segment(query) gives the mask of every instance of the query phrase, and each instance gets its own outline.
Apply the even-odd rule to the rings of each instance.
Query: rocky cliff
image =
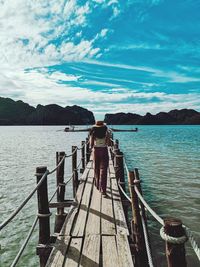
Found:
[[[15,101],[8,98],[4,98],[0,97],[0,125],[66,125],[71,124],[78,125],[93,124],[95,120],[94,121],[94,116],[92,112],[85,109],[76,105],[72,106],[62,107],[58,105],[54,104],[43,106],[44,105],[39,105],[35,108],[21,101]]]
[[[146,115],[142,116],[137,114],[127,113],[106,114],[105,117],[105,121],[107,124],[120,125],[158,125],[173,124],[171,125],[182,124],[189,125],[194,124],[199,125],[200,123],[200,112],[190,109],[185,109],[179,110],[175,109],[168,112],[160,112],[155,115],[153,115],[150,113],[146,113]]]

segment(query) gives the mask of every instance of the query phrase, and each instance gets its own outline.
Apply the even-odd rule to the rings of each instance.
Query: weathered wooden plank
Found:
[[[74,204],[73,205],[73,206],[69,212],[69,213],[65,221],[61,230],[60,235],[71,235],[72,229],[75,222],[75,221],[81,200],[84,190],[86,180],[88,179],[89,171],[91,166],[91,162],[89,162],[81,178],[77,192]]]
[[[102,197],[101,206],[101,234],[106,235],[112,235],[116,234],[115,222],[114,221],[113,206],[112,197],[110,185],[110,179],[109,174],[108,172],[107,187],[107,191],[106,189],[107,196],[106,198]]]
[[[116,240],[115,236],[102,236],[102,257],[103,257],[102,261],[103,263],[103,267],[119,267],[119,263],[117,247]],[[125,264],[124,267],[126,266]]]
[[[58,239],[57,239],[53,249],[46,264],[46,267],[58,267],[62,266],[68,246],[70,242],[70,237],[68,236],[64,237],[58,237]]]
[[[62,228],[59,235],[63,236],[61,235],[70,236],[71,234],[72,229],[74,222],[75,224],[75,220],[78,210],[78,205],[75,201],[74,203],[74,206],[72,206],[66,218]]]
[[[111,188],[113,200],[113,204],[115,221],[116,226],[117,234],[120,234],[129,235],[129,232],[125,217],[125,216],[122,204],[120,194],[118,190],[118,187],[117,182],[115,178],[114,178],[112,179],[111,180]]]
[[[98,235],[99,234],[100,236],[100,229],[101,205],[101,194],[94,185],[92,194],[91,203],[90,205],[88,217],[85,231],[85,235],[94,235],[94,234]]]
[[[60,265],[60,267],[62,266],[65,267],[78,267],[79,263],[82,243],[83,239],[81,238],[71,238],[71,240],[67,253],[64,265]]]
[[[126,266],[131,267],[133,267],[134,266],[132,258],[129,244],[128,239],[129,238],[125,235],[116,235],[117,245],[118,254],[119,260],[119,266],[122,267]]]
[[[75,199],[79,205],[80,201],[81,202],[83,191],[85,186],[85,182],[86,182],[88,178],[89,172],[91,170],[92,166],[92,161],[88,162],[88,163],[83,174],[82,175],[80,180],[78,189],[76,195]]]
[[[79,211],[78,212],[76,221],[73,227],[72,236],[83,236],[84,234],[85,229],[86,225],[87,217],[89,206],[91,195],[94,177],[94,173],[93,169],[90,169],[89,171],[88,178],[85,182],[85,186],[81,201],[81,203],[79,207]]]
[[[80,267],[99,267],[100,251],[100,235],[90,235],[86,236],[85,237],[82,254],[81,256]]]
[[[109,163],[109,172],[110,178],[115,178],[116,176],[115,175],[115,171],[114,166],[112,162],[112,160],[110,165]]]

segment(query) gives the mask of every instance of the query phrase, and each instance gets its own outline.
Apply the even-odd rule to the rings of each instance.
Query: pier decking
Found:
[[[54,245],[46,266],[51,267],[72,267],[76,266],[89,267],[95,267],[100,266],[107,267],[116,266],[114,267],[134,266],[133,263],[129,244],[128,240],[129,232],[126,221],[119,192],[114,169],[113,162],[110,157],[109,163],[107,189],[107,197],[103,198],[100,193],[96,188],[94,184],[94,177],[93,160],[91,155],[90,161],[89,161],[81,178],[74,202],[70,210],[62,228]]]

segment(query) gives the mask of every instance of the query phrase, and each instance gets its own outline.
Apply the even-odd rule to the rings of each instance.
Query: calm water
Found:
[[[121,148],[125,155],[129,168],[139,168],[140,174],[143,181],[143,189],[146,199],[159,215],[164,218],[169,216],[173,216],[182,219],[184,223],[192,229],[198,243],[200,243],[200,213],[199,209],[200,205],[199,193],[200,185],[200,126],[140,126],[137,133],[132,132],[116,133],[114,137],[119,139]],[[63,126],[27,127],[6,127],[2,126],[0,131],[0,212],[2,221],[16,208],[32,189],[36,182],[34,174],[37,166],[46,165],[50,171],[55,167],[55,155],[56,151],[64,151],[70,154],[72,145],[78,145],[86,138],[86,133],[66,133],[62,131]],[[1,253],[0,262],[0,267],[6,267],[10,265],[25,237],[37,213],[36,202],[35,196],[26,207],[0,234]],[[166,266],[165,259],[163,255],[164,248],[164,244],[159,237],[159,233],[160,225],[149,216],[150,232],[155,264],[158,267],[162,267]],[[36,229],[30,243],[19,264],[20,267],[34,267],[39,266],[37,256],[35,256],[35,249],[38,239],[38,229]],[[194,267],[200,266],[189,246],[187,249],[188,267]],[[49,197],[54,192],[55,186],[55,174],[48,177],[50,186],[49,191]],[[71,173],[71,164],[68,160],[65,167],[66,179]],[[70,183],[67,190],[67,197],[72,197],[72,188]],[[119,126],[117,127],[127,128],[128,126]],[[52,224],[54,223],[52,215]]]

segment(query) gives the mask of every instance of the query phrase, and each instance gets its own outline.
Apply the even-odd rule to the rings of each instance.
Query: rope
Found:
[[[86,145],[90,143],[90,139],[88,137],[88,141],[84,143],[86,144]]]
[[[36,215],[40,218],[47,218],[51,216],[52,215],[51,211],[50,213],[44,214],[39,213]]]
[[[60,187],[60,185],[58,185],[55,191],[51,197],[49,201],[49,203],[52,201]],[[62,184],[66,186],[70,181],[73,177],[73,174],[72,174],[69,179],[65,182]]]
[[[161,238],[167,242],[174,244],[184,244],[188,239],[186,235],[179,237],[173,237],[166,234],[164,230],[164,227],[161,227],[160,232],[160,234]]]
[[[87,143],[85,142],[84,143],[81,147],[77,147],[77,150],[80,150],[86,146],[86,144],[90,143],[89,142],[89,139]]]
[[[49,203],[52,201],[56,194],[60,186],[58,185],[55,191],[49,201]]]
[[[189,240],[191,245],[199,260],[200,262],[200,249],[196,241],[195,240],[191,231],[187,226],[183,225],[184,230],[185,228],[186,235],[188,239]]]
[[[67,155],[65,155],[66,158],[70,157],[74,155],[78,149],[77,146],[76,148],[71,154]]]
[[[79,148],[77,146],[76,148],[71,154],[63,156],[62,160],[61,160],[57,166],[51,171],[48,173],[50,174],[54,173],[63,162],[65,159],[66,158],[73,156],[77,151],[78,150],[82,149],[85,145],[85,143],[83,146]]]
[[[65,159],[66,155],[65,156],[64,155],[62,159],[57,166],[51,171],[47,174],[51,174],[55,172],[61,165]]]
[[[129,201],[131,203],[132,202],[131,199],[126,193],[120,184],[118,182],[118,185],[121,191],[124,195]]]
[[[200,262],[200,249],[197,243],[194,238],[190,229],[184,225],[182,226],[185,228],[186,236],[183,237],[183,239],[184,239],[188,238],[194,251],[196,254]],[[162,218],[157,215],[147,203],[142,196],[138,190],[136,186],[135,187],[135,191],[137,194],[141,202],[142,202],[145,207],[158,222],[163,226],[164,226],[164,222]],[[161,236],[162,234],[162,227],[161,229]]]
[[[82,159],[80,159],[79,163],[76,168],[78,170],[79,169],[82,162]]]
[[[123,158],[124,162],[124,166],[128,177],[129,171],[129,170],[125,160],[125,158]]]
[[[11,265],[11,267],[15,267],[17,264],[28,243],[30,239],[35,228],[38,221],[38,217],[36,217],[30,230],[24,242],[15,258]]]
[[[65,182],[65,186],[66,185],[72,180],[73,176],[73,173],[70,178]]]
[[[163,226],[160,230],[160,234],[163,239],[169,242],[186,242],[188,238],[188,241],[189,239],[191,245],[199,260],[200,262],[200,249],[197,243],[194,238],[192,233],[190,229],[184,225],[182,226],[184,227],[186,234],[186,236],[181,237],[178,241],[177,237],[176,240],[172,237],[169,236],[164,233],[163,228]],[[164,225],[164,222],[162,218],[155,213],[153,209],[149,206],[140,193],[137,187],[138,186],[134,186],[136,192],[141,202],[142,202],[145,207],[158,222],[162,225]],[[118,185],[121,191],[130,202],[132,202],[130,198],[124,191],[120,184],[118,182]],[[128,175],[129,170],[128,169],[125,159],[124,160],[124,166]],[[150,265],[150,262],[149,263]]]
[[[148,259],[149,267],[154,267],[152,258],[151,251],[149,243],[149,239],[148,236],[145,222],[143,216],[141,216],[142,226],[143,228],[144,238],[146,249]]]
[[[146,208],[157,221],[162,225],[164,225],[164,223],[163,219],[156,214],[154,210],[153,212],[153,209],[149,206],[140,193],[136,185],[135,187],[134,185],[135,191],[140,200]]]
[[[0,225],[0,231],[18,214],[27,203],[34,194],[36,191],[41,185],[49,173],[48,169],[43,175],[41,179],[37,185],[27,197],[17,209],[3,222]]]

